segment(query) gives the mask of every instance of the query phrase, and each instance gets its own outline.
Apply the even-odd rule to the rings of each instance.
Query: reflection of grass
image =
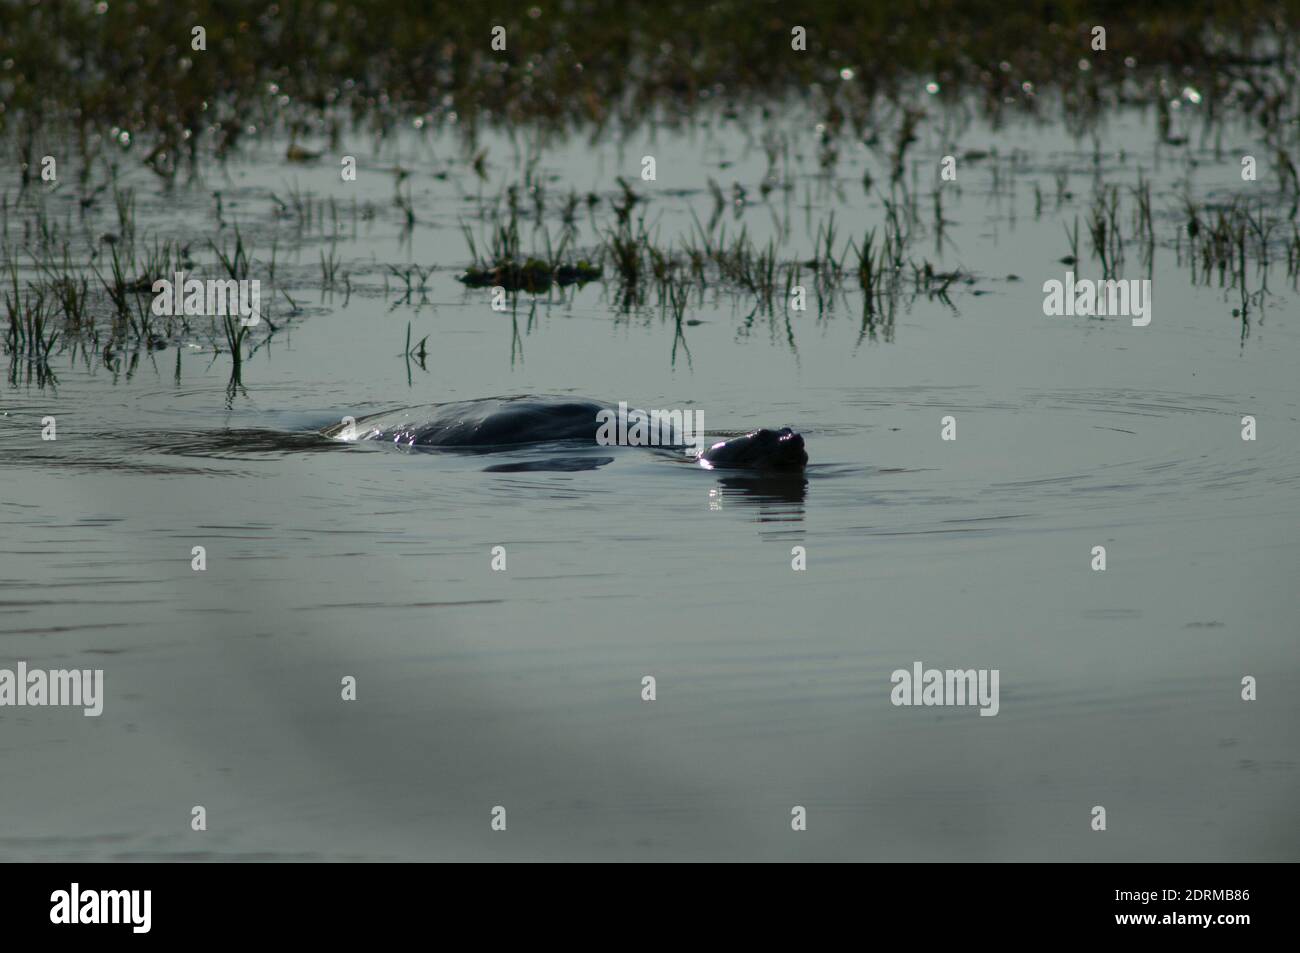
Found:
[[[1211,111],[1228,95],[1243,110],[1273,121],[1287,113],[1290,64],[1282,63],[1282,83],[1262,77],[1257,67],[1269,49],[1293,50],[1286,40],[1300,17],[1296,4],[1261,0],[1199,4],[1173,0],[1101,5],[1087,0],[961,0],[934,0],[911,16],[884,0],[820,0],[794,8],[749,0],[630,2],[617,0],[503,0],[488,11],[478,4],[376,0],[362,4],[328,4],[290,0],[271,6],[257,0],[109,3],[101,14],[91,2],[38,3],[0,0],[0,60],[7,91],[0,126],[17,137],[24,181],[36,180],[34,141],[45,123],[85,122],[135,150],[147,166],[168,179],[203,146],[231,149],[248,128],[281,122],[296,134],[327,109],[389,125],[419,117],[425,127],[451,121],[471,132],[482,120],[569,127],[576,122],[638,124],[666,105],[681,107],[719,98],[756,101],[820,86],[814,96],[828,133],[867,130],[876,101],[936,81],[941,97],[976,91],[993,111],[1015,101],[1030,108],[1039,92],[1060,89],[1068,110],[1086,116],[1120,93],[1168,108],[1161,81],[1197,86]],[[1101,22],[1108,30],[1107,52],[1090,50],[1091,28]],[[507,50],[490,49],[490,28],[499,24],[507,30]],[[206,29],[206,51],[193,51],[189,41],[195,25]],[[791,49],[791,28],[807,30],[807,51]],[[910,137],[900,134],[895,146],[899,163]],[[825,161],[833,162],[834,141],[820,144]],[[311,154],[295,141],[291,158]]]

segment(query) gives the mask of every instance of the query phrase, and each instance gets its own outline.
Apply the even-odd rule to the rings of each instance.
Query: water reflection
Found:
[[[719,477],[715,495],[721,504],[734,503],[757,508],[756,521],[764,523],[770,522],[799,523],[804,520],[808,481],[803,474],[748,474]]]

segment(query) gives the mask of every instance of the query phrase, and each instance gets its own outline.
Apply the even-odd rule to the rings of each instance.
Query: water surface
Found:
[[[215,198],[264,264],[277,237],[278,328],[231,378],[230,358],[194,333],[114,363],[65,351],[50,362],[58,383],[42,387],[18,374],[0,393],[0,657],[37,666],[104,668],[108,697],[102,718],[51,708],[0,711],[0,855],[8,859],[429,859],[1294,860],[1299,856],[1296,640],[1300,440],[1295,289],[1275,261],[1268,296],[1241,321],[1236,290],[1190,280],[1175,210],[1184,186],[1208,201],[1243,191],[1235,152],[1160,142],[1149,114],[1118,110],[1095,141],[1028,120],[965,127],[962,150],[998,150],[943,185],[944,239],[933,234],[929,192],[946,144],[927,126],[911,153],[922,213],[913,254],[967,275],[944,298],[901,294],[891,317],[863,318],[860,292],[823,311],[758,313],[746,296],[716,287],[691,296],[682,333],[652,300],[623,314],[614,278],[518,299],[502,314],[454,279],[469,261],[460,223],[485,231],[483,204],[520,179],[509,140],[487,134],[487,181],[452,163],[453,140],[413,135],[343,143],[363,159],[357,183],[342,183],[332,162],[287,167],[283,141],[258,142],[201,181],[162,190],[146,171],[133,178],[142,229],[197,242],[217,228]],[[847,238],[882,226],[887,161],[863,145],[821,173],[812,129],[795,114],[773,121],[792,143],[791,190],[760,194],[767,163],[753,128],[718,117],[681,129],[548,144],[534,170],[553,198],[542,220],[557,229],[559,195],[598,193],[600,208],[579,214],[577,248],[591,247],[644,154],[657,156],[658,181],[634,186],[661,240],[687,235],[714,212],[710,178],[724,191],[726,228],[777,241],[784,261],[807,258],[830,211]],[[327,443],[312,432],[345,416],[431,402],[523,393],[569,394],[701,410],[710,433],[790,425],[804,434],[812,462],[804,481],[772,483],[675,464],[652,452],[619,449],[610,464],[585,472],[483,472],[493,459]],[[1095,183],[1133,185],[1154,180],[1156,245],[1149,274],[1131,249],[1125,274],[1153,280],[1153,322],[1044,316],[1042,281],[1065,277],[1063,224],[1085,215]],[[892,707],[889,674],[918,660],[931,667],[1000,669],[1000,713]],[[338,203],[340,223],[301,237],[270,197],[295,190]],[[407,295],[387,265],[435,266],[423,290]],[[409,231],[391,202],[399,163],[418,219]],[[321,289],[319,252],[333,248],[349,286]],[[402,356],[410,339],[428,338],[424,367]],[[508,808],[508,832],[489,830],[492,806]],[[791,833],[790,808],[808,808],[808,831]],[[191,806],[206,806],[209,830],[189,830]],[[1240,700],[1244,675],[1259,679],[1259,700]],[[1257,417],[1259,440],[1241,440],[1242,416]],[[1096,804],[1109,812],[1105,834],[1088,827]],[[642,676],[657,678],[658,700],[641,701]],[[340,700],[340,679],[357,678],[357,701]],[[57,417],[57,441],[40,440],[43,416]],[[193,546],[207,548],[207,572],[191,571]],[[1095,545],[1108,549],[1107,571],[1089,569]],[[85,231],[112,228],[111,211],[98,211]],[[508,571],[491,571],[494,546],[506,547]],[[807,571],[791,570],[793,546],[806,547]],[[958,439],[940,440],[941,418],[952,415]],[[1064,169],[1070,194],[1057,204],[1055,174]],[[75,200],[55,193],[57,219]]]

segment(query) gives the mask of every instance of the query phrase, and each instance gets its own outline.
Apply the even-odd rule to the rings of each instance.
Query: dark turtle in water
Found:
[[[603,423],[619,412],[612,404],[565,397],[520,396],[455,402],[389,412],[356,419],[349,418],[324,430],[325,436],[337,439],[379,441],[407,448],[476,449],[480,450],[507,449],[529,444],[557,442],[595,444]],[[801,471],[808,461],[802,436],[788,428],[778,430],[762,429],[733,437],[696,452],[693,458],[703,467],[771,471]],[[521,463],[489,468],[495,470],[556,468]],[[566,468],[583,469],[599,464],[585,457],[585,463]],[[662,447],[688,448],[685,442],[657,444]]]

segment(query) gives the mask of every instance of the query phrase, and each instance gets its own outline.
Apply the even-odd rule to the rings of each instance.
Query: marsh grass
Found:
[[[9,285],[4,294],[4,304],[8,319],[4,348],[10,356],[9,379],[11,386],[18,386],[20,381],[31,382],[33,377],[40,388],[58,381],[50,367],[49,358],[59,337],[59,331],[54,328],[54,315],[43,288],[20,289],[17,266],[11,261],[9,271]]]
[[[66,327],[73,331],[81,327],[87,318],[88,280],[83,272],[74,268],[70,258],[69,246],[64,245],[61,258],[35,262],[41,274],[45,287],[52,295],[55,303],[62,313]]]
[[[118,240],[123,242],[127,245],[133,245],[135,240],[135,215],[136,215],[134,190],[120,188],[114,183],[113,194],[118,223]]]
[[[498,208],[493,211],[491,223],[480,254],[480,244],[469,224],[461,221],[461,229],[470,253],[470,264],[457,278],[469,288],[502,287],[511,292],[545,293],[555,285],[563,287],[590,282],[601,277],[601,269],[584,258],[575,260],[566,257],[575,231],[572,220],[576,209],[576,196],[571,196],[565,212],[558,242],[553,242],[548,228],[539,220],[533,232],[541,234],[541,242],[535,244],[533,252],[525,256],[521,246],[518,187],[511,186],[506,192],[506,208],[504,214]]]
[[[242,364],[243,352],[243,344],[248,332],[248,327],[242,324],[235,315],[225,314],[222,318],[221,326],[224,332],[227,348],[232,357],[233,365],[233,372],[237,375]]]
[[[826,136],[818,146],[822,164],[833,166],[841,138],[871,134],[877,104],[928,76],[941,80],[941,97],[973,92],[991,114],[1013,103],[1030,110],[1048,89],[1061,92],[1073,124],[1094,118],[1114,90],[1158,108],[1163,126],[1172,124],[1162,80],[1173,74],[1203,91],[1207,108],[1223,113],[1228,104],[1274,129],[1285,127],[1292,103],[1262,69],[1290,56],[1298,9],[1275,0],[1193,5],[1165,0],[1106,11],[1111,37],[1124,37],[1124,55],[1097,56],[1087,74],[1075,66],[1098,11],[1083,0],[1013,5],[983,1],[941,4],[928,15],[900,16],[889,4],[823,0],[801,7],[797,19],[811,38],[807,54],[790,56],[789,17],[736,0],[701,5],[681,0],[634,6],[610,0],[505,0],[492,15],[509,33],[509,49],[495,54],[484,39],[482,12],[472,4],[376,2],[325,6],[292,0],[271,6],[251,0],[199,0],[183,6],[164,3],[5,3],[5,12],[21,9],[0,32],[0,60],[12,61],[0,129],[17,139],[24,183],[31,181],[42,129],[74,121],[109,133],[166,183],[194,164],[205,145],[223,157],[271,123],[290,136],[289,161],[309,161],[320,150],[299,143],[323,119],[326,142],[349,120],[381,132],[418,115],[428,129],[455,123],[471,139],[483,125],[528,123],[552,130],[685,120],[720,87],[743,105],[814,90]],[[187,37],[193,23],[206,24],[209,50],[196,55],[182,45],[178,56],[145,55],[163,37]],[[891,173],[899,180],[917,123],[905,116],[893,135]],[[482,173],[485,153],[471,143],[465,153]],[[841,82],[842,66],[852,67],[853,82]],[[1233,83],[1213,82],[1228,71]]]
[[[411,324],[408,320],[406,331],[406,339],[403,354],[406,368],[408,387],[413,385],[412,362],[423,371],[427,371],[426,361],[428,356],[427,345],[428,335],[423,336],[414,347],[411,342]]]
[[[327,256],[325,248],[320,251],[321,282],[323,288],[332,288],[340,276],[339,270],[341,261],[337,253],[337,247],[335,242],[330,242]]]
[[[43,387],[57,382],[49,364],[54,356],[65,353],[88,364],[101,363],[116,374],[122,352],[127,352],[127,369],[135,366],[137,356],[192,339],[206,327],[220,335],[211,339],[214,348],[227,350],[237,371],[250,345],[255,352],[250,329],[228,318],[211,318],[193,327],[185,315],[156,316],[152,309],[154,281],[196,268],[186,243],[156,236],[147,244],[121,237],[136,235],[133,193],[119,188],[113,214],[119,231],[95,241],[92,233],[78,243],[57,237],[72,231],[50,226],[43,193],[31,198],[23,208],[27,233],[43,233],[50,239],[27,244],[24,255],[7,242],[0,242],[0,274],[4,274],[4,351],[10,358],[10,384]],[[213,238],[207,241],[215,256],[217,268],[236,278],[248,277],[254,270],[251,248],[235,226],[233,244]],[[276,332],[267,309],[261,331],[263,342]],[[6,216],[20,208],[5,201]]]
[[[234,239],[233,248],[227,251],[227,243],[223,240],[220,246],[210,239],[208,243],[220,264],[231,279],[244,280],[248,278],[250,271],[250,262],[249,251],[245,246],[238,224],[234,228]]]
[[[537,295],[549,292],[553,285],[582,284],[608,275],[617,309],[623,313],[655,303],[679,324],[690,291],[714,288],[752,302],[752,314],[774,315],[779,297],[787,310],[795,288],[809,278],[818,313],[832,307],[835,298],[844,294],[849,258],[856,258],[855,274],[872,313],[882,309],[884,296],[900,294],[907,265],[914,264],[915,284],[916,293],[947,295],[947,284],[935,278],[932,265],[913,262],[910,251],[920,221],[917,202],[905,194],[881,196],[884,217],[878,233],[870,232],[861,246],[840,239],[834,211],[817,225],[811,258],[786,257],[776,236],[757,242],[744,225],[734,232],[716,213],[704,224],[691,210],[693,230],[670,241],[662,241],[647,223],[646,213],[632,214],[640,201],[625,180],[616,180],[619,191],[611,203],[615,221],[598,232],[590,256],[565,265],[572,233],[566,227],[557,246],[543,224],[533,230],[541,236],[542,253],[523,257],[514,189],[505,192],[504,210],[494,211],[486,236],[481,240],[466,222],[460,223],[471,261],[459,280],[471,288],[496,286]],[[575,202],[572,196],[565,208],[572,210]]]
[[[157,320],[147,305],[153,281],[193,267],[188,245],[150,234],[119,166],[137,161],[164,192],[199,174],[199,162],[225,162],[249,140],[287,134],[290,162],[312,162],[346,130],[382,138],[415,119],[426,132],[455,128],[461,157],[440,164],[478,188],[477,229],[462,221],[470,262],[458,279],[469,289],[502,286],[516,296],[533,295],[528,320],[559,290],[599,282],[619,313],[656,307],[684,347],[691,303],[727,294],[746,325],[770,318],[793,340],[792,292],[806,287],[817,319],[843,304],[861,305],[863,340],[890,339],[900,301],[919,295],[944,303],[975,278],[942,258],[947,224],[940,189],[924,222],[918,208],[917,153],[944,111],[982,113],[995,125],[1009,112],[1038,116],[1051,92],[1072,135],[1093,135],[1095,160],[1100,158],[1099,122],[1116,102],[1155,105],[1161,142],[1177,145],[1187,127],[1169,107],[1169,77],[1201,90],[1207,135],[1226,114],[1252,122],[1276,158],[1277,177],[1265,201],[1196,204],[1161,214],[1149,177],[1130,188],[1099,184],[1082,213],[1089,253],[1106,278],[1123,273],[1125,250],[1136,241],[1149,274],[1155,247],[1171,243],[1194,281],[1234,290],[1242,313],[1263,303],[1271,261],[1284,261],[1293,285],[1300,274],[1300,178],[1290,157],[1296,146],[1295,5],[1246,0],[1231,7],[1158,2],[1108,14],[1112,37],[1125,37],[1125,55],[1093,56],[1086,71],[1077,65],[1096,12],[1079,0],[1050,5],[942,4],[942,16],[900,18],[885,4],[822,1],[799,13],[815,46],[833,38],[836,55],[789,55],[788,24],[742,3],[626,5],[607,0],[506,3],[498,12],[511,40],[503,56],[488,52],[479,11],[451,4],[277,5],[198,2],[182,8],[161,4],[27,4],[0,35],[6,94],[0,132],[17,160],[22,192],[0,196],[0,263],[8,267],[6,350],[45,364],[61,345],[101,354],[130,346],[144,352],[180,335],[223,336],[236,370],[258,345],[228,319],[192,329],[185,318]],[[549,189],[539,133],[626,135],[649,122],[683,130],[702,114],[736,118],[766,110],[774,102],[811,113],[809,142],[771,128],[746,130],[766,161],[758,184],[708,180],[703,207],[689,232],[663,239],[654,189],[620,175],[604,193]],[[281,235],[294,253],[319,241],[320,287],[353,286],[336,248],[339,234],[377,216],[409,233],[418,225],[412,170],[396,166],[392,200],[348,207],[289,183],[270,196],[272,232],[267,272],[274,281]],[[813,194],[842,197],[841,157],[864,145],[877,155],[882,192],[863,174],[863,189],[882,209],[853,240],[841,235],[833,212],[812,225]],[[192,238],[231,279],[250,278],[256,259],[218,190],[212,195],[216,230]],[[51,130],[77,142],[82,176],[77,202],[47,204],[37,170]],[[787,225],[770,237],[744,225],[746,210],[791,199],[799,174],[808,186],[809,235],[792,242]],[[482,190],[500,164],[477,139],[487,127],[507,128],[516,142],[520,181],[485,199]],[[395,289],[399,304],[425,301],[433,274],[454,264],[384,266],[384,292]],[[208,24],[211,53],[184,60],[142,54],[162,36],[185,36],[194,21]],[[1058,213],[1075,203],[1064,167],[1032,189],[1036,218],[1053,196]],[[994,196],[1010,196],[1019,173],[1014,163],[967,150],[962,162],[990,160]],[[1078,214],[1065,230],[1071,267],[1083,256]],[[934,238],[934,263],[914,251],[927,233]],[[113,233],[87,238],[91,221]],[[303,311],[283,287],[292,316]],[[266,233],[244,222],[260,245]]]
[[[433,266],[423,268],[414,264],[409,264],[401,267],[394,265],[385,266],[387,274],[385,281],[387,286],[387,276],[391,276],[402,284],[404,291],[401,300],[408,303],[414,295],[418,294],[423,298],[426,294],[428,281],[434,270]]]

